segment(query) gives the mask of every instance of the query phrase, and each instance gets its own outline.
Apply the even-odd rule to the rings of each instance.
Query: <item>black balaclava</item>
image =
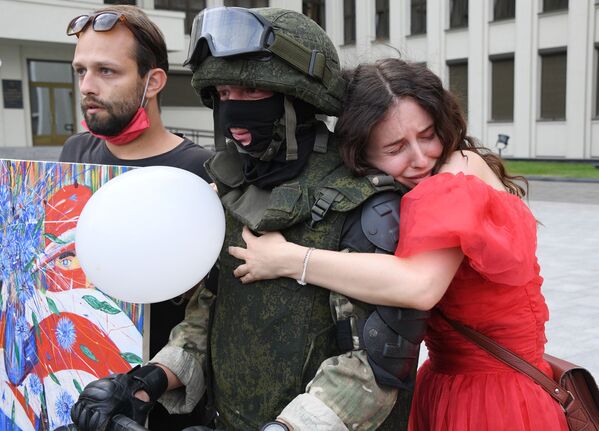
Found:
[[[243,169],[246,183],[253,184],[261,188],[271,188],[297,176],[303,169],[313,148],[314,140],[314,108],[302,101],[294,100],[293,107],[297,120],[296,137],[298,149],[298,155],[297,160],[287,160],[285,143],[284,98],[282,94],[276,93],[271,97],[253,101],[228,100],[219,102],[218,125],[225,136],[234,141],[244,162]],[[244,146],[233,139],[230,128],[243,128],[248,130],[252,137],[250,144]]]

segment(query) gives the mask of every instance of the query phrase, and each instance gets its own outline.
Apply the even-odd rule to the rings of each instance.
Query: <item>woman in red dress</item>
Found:
[[[428,310],[436,307],[448,317],[461,322],[492,338],[549,374],[550,368],[543,358],[548,310],[540,289],[542,281],[536,256],[536,220],[522,200],[525,192],[505,171],[499,158],[479,147],[466,133],[466,123],[453,95],[444,89],[439,79],[425,67],[395,59],[386,59],[373,64],[360,66],[350,74],[345,109],[336,126],[337,140],[346,164],[359,176],[376,169],[391,175],[397,180],[413,189],[402,198],[399,243],[395,255],[351,253],[314,250],[288,242],[277,232],[256,237],[248,229],[243,233],[248,249],[232,247],[229,253],[245,261],[234,272],[244,283],[283,276],[298,279],[304,275],[306,281],[370,303]],[[410,420],[410,430],[568,430],[561,407],[539,386],[530,379],[500,362],[458,333],[437,314],[433,312],[425,339],[430,357],[419,370]]]

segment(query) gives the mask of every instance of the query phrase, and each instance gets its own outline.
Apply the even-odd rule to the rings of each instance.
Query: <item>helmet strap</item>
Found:
[[[286,95],[284,98],[284,108],[285,112],[284,117],[285,124],[286,146],[286,161],[298,160],[298,147],[296,138],[295,134],[296,134],[297,119],[295,110],[291,101]]]
[[[260,155],[259,160],[264,161],[271,161],[278,153],[282,143],[284,139],[285,131],[285,127],[279,119],[275,124],[273,128],[273,133],[271,142],[266,150]]]
[[[211,94],[213,108],[214,140],[215,148],[216,152],[224,151],[226,148],[226,144],[225,137],[222,131],[218,125],[219,123],[219,100],[218,96],[214,93]]]

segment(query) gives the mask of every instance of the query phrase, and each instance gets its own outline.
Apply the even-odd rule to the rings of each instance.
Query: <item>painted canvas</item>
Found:
[[[91,284],[80,267],[75,250],[75,230],[79,214],[94,192],[104,183],[128,169],[123,167],[7,160],[0,160],[0,350],[0,430],[71,430],[70,408],[84,387],[91,381],[109,374],[123,372],[142,362],[143,340],[143,305],[122,303],[106,295]]]

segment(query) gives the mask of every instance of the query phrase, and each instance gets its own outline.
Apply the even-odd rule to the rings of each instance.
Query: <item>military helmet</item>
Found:
[[[191,66],[193,72],[192,85],[206,106],[213,108],[214,86],[219,85],[235,85],[269,90],[298,98],[315,107],[318,112],[330,115],[339,115],[346,83],[341,76],[338,54],[332,42],[324,30],[308,17],[295,11],[273,8],[260,8],[252,9],[224,8],[204,9],[195,19],[192,31],[188,58],[185,64]]]

